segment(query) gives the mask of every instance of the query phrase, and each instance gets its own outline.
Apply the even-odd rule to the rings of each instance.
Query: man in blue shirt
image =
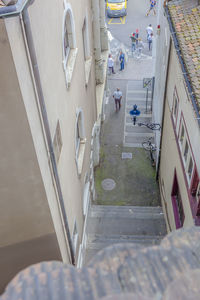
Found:
[[[150,7],[147,13],[146,14],[147,17],[152,9],[154,13],[155,16],[156,14],[156,9],[155,11],[156,1],[154,0],[150,0]]]

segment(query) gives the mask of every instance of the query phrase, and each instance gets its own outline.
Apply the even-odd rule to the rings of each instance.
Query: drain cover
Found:
[[[105,190],[109,190],[107,191],[112,190],[115,188],[116,184],[114,180],[112,179],[108,179],[110,178],[104,180],[101,182],[102,188]]]
[[[132,159],[132,153],[127,153],[123,152],[122,155],[122,159]]]

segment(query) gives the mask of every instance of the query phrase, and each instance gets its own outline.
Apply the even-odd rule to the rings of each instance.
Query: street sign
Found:
[[[143,88],[147,88],[146,87],[148,88],[151,87],[152,83],[152,78],[143,78]]]

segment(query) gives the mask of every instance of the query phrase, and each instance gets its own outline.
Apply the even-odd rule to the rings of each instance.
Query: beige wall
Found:
[[[91,5],[89,0],[81,1],[78,6],[76,1],[69,1],[72,7],[75,23],[76,40],[78,52],[71,84],[69,89],[66,88],[65,77],[62,63],[63,59],[62,54],[62,28],[64,8],[63,1],[58,1],[56,8],[53,1],[46,0],[41,2],[36,2],[29,8],[31,24],[43,89],[50,125],[51,132],[53,137],[55,131],[57,119],[60,120],[63,144],[63,146],[58,166],[59,172],[66,209],[69,220],[70,231],[72,232],[75,218],[77,221],[79,235],[81,238],[83,225],[82,204],[82,196],[84,177],[89,170],[90,143],[92,128],[96,119],[95,94],[95,87],[94,64],[92,67],[89,83],[87,89],[85,86],[85,77],[82,34],[82,28],[85,15],[88,14],[91,55],[93,53],[92,48]],[[85,132],[87,140],[84,163],[81,178],[78,177],[75,158],[75,138],[76,112],[77,108],[82,108],[84,115]],[[38,26],[40,29],[40,35],[38,35]],[[44,13],[48,10],[48,14]]]
[[[4,54],[0,56],[1,74],[0,89],[1,93],[0,102],[1,107],[0,120],[0,134],[1,138],[0,157],[0,173],[1,177],[0,184],[0,197],[1,205],[0,216],[1,224],[0,228],[1,242],[1,246],[4,246],[38,237],[48,233],[54,232],[45,192],[37,159],[30,130],[22,97],[19,86],[10,48],[4,26],[4,21],[0,20],[1,31],[0,52]]]
[[[5,25],[4,20],[0,19],[0,68],[1,72],[0,89],[0,104],[1,108],[0,117],[0,134],[1,138],[0,155],[0,259],[0,294],[7,284],[19,270],[26,267],[31,264],[39,262],[42,260],[57,260],[61,259],[60,252],[48,204],[46,193],[44,187],[32,136],[20,87],[10,47]]]
[[[187,94],[187,90],[184,83],[184,80],[177,56],[173,44],[170,55],[169,71],[167,85],[167,90],[165,102],[165,107],[163,133],[161,151],[160,177],[159,178],[162,199],[164,210],[166,201],[168,212],[168,218],[172,229],[175,229],[174,215],[172,206],[171,197],[172,187],[174,175],[174,170],[176,169],[179,186],[184,210],[185,216],[184,227],[190,226],[194,223],[190,206],[187,189],[189,188],[184,176],[184,168],[181,164],[180,153],[179,155],[177,144],[177,138],[180,128],[181,115],[183,115],[191,145],[191,149],[194,155],[194,160],[200,175],[200,158],[199,154],[200,144],[200,132],[192,105]],[[176,130],[176,137],[175,135],[172,123],[171,116],[173,101],[173,95],[175,86],[176,87],[179,100],[177,122],[175,132]]]
[[[91,5],[89,0],[81,1],[80,6],[77,6],[77,2],[71,1],[75,22],[76,38],[78,53],[73,74],[70,88],[67,89],[65,81],[65,74],[63,69],[62,44],[62,28],[64,8],[63,1],[58,1],[56,5],[54,1],[50,0],[36,1],[28,8],[40,75],[49,122],[52,139],[53,139],[58,119],[60,123],[63,144],[60,158],[58,164],[58,168],[64,200],[71,233],[76,218],[80,240],[82,235],[83,221],[82,205],[84,182],[85,174],[90,172],[89,166],[91,133],[96,117],[95,86],[94,63],[93,57],[90,77],[87,89],[85,86],[85,77],[82,34],[82,28],[85,15],[88,16],[91,55],[93,54],[92,31],[91,22],[92,18]],[[39,115],[27,58],[21,28],[19,17],[6,19],[6,26],[12,51],[13,58],[26,111],[28,120],[41,173],[43,182],[62,254],[64,260],[67,261],[66,248],[62,224],[57,203],[56,192],[52,178],[52,174],[49,164],[48,153],[46,149],[42,127]],[[82,175],[78,177],[75,156],[75,136],[76,114],[77,108],[82,108],[84,115],[85,134],[87,139]]]

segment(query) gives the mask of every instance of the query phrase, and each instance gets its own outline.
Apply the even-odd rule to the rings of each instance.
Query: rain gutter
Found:
[[[50,156],[50,160],[54,178],[56,186],[56,190],[58,195],[60,209],[61,211],[61,215],[64,226],[65,232],[68,242],[70,253],[71,264],[75,265],[75,258],[74,249],[71,236],[69,229],[68,221],[64,203],[64,200],[61,187],[55,156],[53,148],[53,143],[51,137],[50,128],[47,113],[43,92],[41,82],[39,70],[37,60],[36,53],[33,40],[31,28],[30,21],[27,9],[27,6],[31,4],[35,0],[18,0],[17,4],[4,7],[0,9],[0,18],[19,15],[22,27],[22,31],[25,36],[24,37],[25,41],[27,45],[28,56],[31,60],[29,62],[33,71],[34,81],[37,92],[42,119],[47,142],[48,150]]]
[[[181,67],[183,75],[192,103],[196,114],[199,127],[200,127],[200,116],[199,109],[197,105],[197,100],[193,91],[188,74],[185,66],[178,40],[175,29],[173,25],[170,13],[166,2],[165,10],[167,17],[167,18],[169,25],[170,30],[174,44],[179,60]]]
[[[28,2],[32,2],[32,0],[18,0],[16,4],[12,5],[10,5],[3,7],[0,8],[0,18],[4,17],[15,16],[13,15],[18,15],[23,11],[26,6],[27,6]]]

